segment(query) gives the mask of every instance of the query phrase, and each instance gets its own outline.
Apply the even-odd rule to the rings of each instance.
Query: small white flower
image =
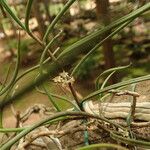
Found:
[[[68,85],[69,83],[73,84],[75,80],[74,79],[74,78],[69,76],[68,72],[63,71],[63,72],[59,74],[60,75],[56,77],[52,80],[56,83],[60,83],[64,86]]]
[[[58,76],[56,77],[52,80],[56,83],[61,83],[62,81],[62,80],[61,76]]]

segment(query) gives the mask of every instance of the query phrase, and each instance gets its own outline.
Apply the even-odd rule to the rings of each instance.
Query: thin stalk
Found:
[[[120,136],[112,132],[110,135],[113,139],[121,142],[127,144],[131,145],[138,146],[145,148],[150,148],[150,142],[149,142],[138,140],[127,138]]]
[[[27,3],[25,15],[25,26],[28,32],[29,31],[30,33],[29,22],[31,12],[32,4],[33,4],[33,0],[28,0]]]
[[[106,78],[102,84],[100,89],[103,89],[107,83],[110,78],[116,71],[113,71],[113,72],[109,74],[107,78]]]
[[[145,75],[147,76],[143,76],[141,77],[135,78],[125,81],[120,82],[106,87],[103,89],[98,90],[90,94],[82,99],[82,102],[87,101],[89,99],[90,99],[95,96],[101,93],[109,91],[109,90],[118,88],[124,86],[139,82],[145,81],[150,79],[150,75]]]
[[[24,25],[20,20],[14,13],[11,9],[9,5],[7,4],[6,0],[1,0],[0,2],[5,9],[13,19],[14,21],[15,19],[16,23],[18,23],[19,26],[26,31],[26,29]]]
[[[81,104],[78,99],[76,92],[71,83],[68,84],[68,85],[73,96],[77,104],[81,111],[83,111],[83,108]]]
[[[8,84],[9,85],[7,85],[0,91],[0,95],[4,94],[7,90],[9,90],[10,87],[13,86],[14,83],[17,77],[19,68],[20,60],[20,31],[19,34],[19,38],[18,42],[19,40],[18,44],[17,55],[17,60],[14,72],[13,76],[11,80]]]
[[[46,94],[48,97],[50,101],[57,111],[57,112],[61,112],[61,110],[56,103],[52,96],[43,84],[44,91],[45,89]]]
[[[26,8],[25,17],[25,25],[27,33],[36,41],[42,46],[43,46],[43,43],[38,37],[34,36],[34,35],[31,31],[29,27],[29,22],[31,11],[32,6],[33,2],[33,0],[28,0]]]
[[[0,147],[1,150],[5,150],[9,148],[14,144],[20,139],[26,135],[30,132],[47,122],[51,120],[51,121],[60,117],[67,116],[83,116],[85,117],[98,119],[112,124],[116,126],[118,128],[122,128],[120,129],[126,130],[126,129],[119,125],[105,118],[101,117],[97,115],[90,114],[83,112],[72,112],[67,111],[63,112],[60,112],[50,116],[50,117],[47,118],[40,121],[34,125],[24,130],[18,134],[13,138],[10,140],[4,145]]]
[[[39,66],[40,64],[40,74],[42,75],[43,74],[42,70],[43,68],[43,62],[46,54],[50,47],[51,45],[52,47],[52,45],[60,35],[61,33],[60,31],[47,45],[44,50],[41,56]],[[51,57],[51,58],[55,63],[57,60],[53,54],[49,51],[49,53]]]
[[[47,29],[43,38],[43,41],[46,41],[50,33],[50,31],[51,33],[53,29],[56,24],[65,13],[69,8],[76,0],[69,0],[65,5],[63,8],[58,14],[55,18]]]
[[[7,82],[10,71],[12,63],[11,63],[7,71],[5,80],[4,81],[0,90],[1,91],[5,86],[5,85]]]
[[[77,69],[78,71],[80,67],[91,54],[93,54],[93,52],[97,50],[105,41],[112,37],[125,27],[134,20],[130,20],[128,21],[119,27],[105,38],[101,41],[91,50],[85,55],[75,67],[72,72],[71,75],[72,77],[77,71]]]
[[[113,148],[111,149],[125,150],[129,150],[127,149],[126,148],[119,145],[107,143],[101,143],[99,144],[94,144],[87,146],[76,149],[79,150],[92,150],[96,149],[94,150],[99,149],[106,149],[109,148],[107,149]]]
[[[32,126],[28,126],[26,127],[12,128],[0,128],[0,132],[4,133],[13,132],[19,132],[24,130]],[[70,117],[59,117],[59,118],[49,121],[43,124],[44,125],[51,125],[57,122],[65,120],[71,120],[74,118]],[[79,120],[82,118],[78,117],[80,118],[76,118],[74,119],[79,119]]]
[[[54,97],[67,102],[68,103],[72,105],[70,106],[72,106],[77,110],[79,110],[78,106],[75,104],[70,100],[65,97],[52,93],[50,93],[52,97]],[[36,88],[36,90],[40,93],[45,94],[47,93],[41,90],[37,87]]]
[[[119,71],[127,68],[131,66],[131,62],[129,65],[116,67],[108,69],[101,73],[96,79],[95,84],[96,90],[98,90],[100,88],[99,83],[100,78],[104,75],[111,72],[115,71]]]

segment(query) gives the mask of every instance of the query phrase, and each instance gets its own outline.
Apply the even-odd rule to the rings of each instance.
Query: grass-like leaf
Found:
[[[105,149],[109,148],[110,150],[110,148],[113,149],[124,150],[128,150],[126,148],[119,145],[108,143],[102,143],[98,144],[94,144],[87,146],[76,149],[79,150],[92,150]]]
[[[22,29],[26,30],[25,26],[15,14],[7,3],[6,0],[1,0],[0,2],[7,12],[8,14],[9,12],[9,14],[13,19]]]
[[[98,37],[101,33],[102,31],[103,33],[111,29],[117,25],[121,23],[126,22],[127,20],[132,18],[132,19],[137,17],[144,12],[146,12],[150,7],[150,3],[147,3],[142,7],[132,12],[128,15],[127,15],[121,19],[123,21],[118,20],[106,27],[102,30],[98,31],[93,34],[90,35],[85,38],[84,38],[75,44],[74,44],[70,47],[65,50],[65,52],[61,53],[57,59],[57,61],[61,62],[62,66],[66,64],[67,63],[69,58],[73,58],[77,55],[81,53],[83,49],[82,50],[83,45],[87,45],[89,43],[94,43],[94,39]],[[48,78],[49,78],[49,75],[53,76],[54,74],[55,76],[58,71],[59,67],[58,63],[51,63],[49,67],[47,67],[47,74],[45,74],[42,76],[34,83],[29,84],[29,85],[22,89],[12,97],[6,98],[5,101],[0,101],[0,108],[4,106],[10,102],[21,96],[25,93],[29,91],[34,88],[34,87],[39,85],[43,82]],[[138,82],[150,79],[150,75],[142,77],[138,78],[137,78],[130,80],[126,83],[124,84],[126,85],[131,83]],[[85,100],[90,97],[96,94],[96,95],[100,93],[101,92],[109,90],[110,86],[109,88],[105,88],[101,91],[95,91],[97,92],[90,94],[87,98],[86,96],[84,100]],[[121,83],[122,84],[118,85],[116,86],[121,86],[125,85]],[[115,88],[113,85],[111,88]]]
[[[137,146],[145,148],[150,148],[150,142],[143,141],[134,139],[126,138],[121,136],[114,133],[111,133],[110,136],[115,140],[117,140],[117,143],[119,141],[126,144],[130,145]]]
[[[29,27],[29,22],[31,11],[32,6],[33,2],[33,0],[28,0],[26,8],[25,17],[25,24],[26,32],[36,41],[42,46],[44,45],[40,39],[38,37],[34,36],[34,35],[31,31]]]
[[[28,0],[26,8],[25,19],[25,26],[27,31],[30,32],[29,26],[29,22],[31,11],[32,6],[33,2],[33,0]]]
[[[131,20],[125,23],[119,27],[109,35],[98,43],[95,47],[86,54],[75,67],[73,70],[71,74],[72,76],[75,75],[75,74],[80,68],[83,63],[84,61],[85,63],[85,59],[86,61],[88,57],[93,54],[93,52],[97,50],[106,40],[112,37],[125,27],[133,20]]]
[[[11,80],[8,84],[9,85],[7,85],[0,91],[0,95],[3,95],[8,89],[9,91],[9,87],[10,89],[13,85],[17,77],[19,68],[20,60],[20,32],[19,34],[18,46],[17,51],[17,61],[15,67],[14,73]]]
[[[75,100],[70,100],[67,98],[63,96],[58,95],[53,93],[50,93],[51,96],[58,99],[62,100],[68,103],[72,106],[73,106],[74,109],[79,110],[80,110],[77,105],[72,102],[73,101]],[[37,92],[44,94],[45,94],[47,93],[43,91],[38,88],[36,88]]]
[[[120,82],[116,84],[111,85],[104,88],[96,91],[83,98],[82,103],[85,101],[86,101],[95,96],[100,94],[101,93],[109,91],[109,90],[118,88],[124,86],[129,85],[135,83],[141,82],[142,81],[149,80],[150,79],[150,75],[145,75],[147,76],[143,76],[141,77],[135,78],[125,81]]]
[[[63,8],[58,14],[52,22],[47,29],[45,34],[43,38],[43,42],[44,40],[45,42],[48,37],[50,33],[53,29],[56,24],[66,12],[69,8],[76,0],[69,0],[65,5]]]
[[[53,98],[51,94],[43,84],[43,89],[45,90],[46,94],[48,97],[50,101],[57,111],[60,112],[61,110]]]
[[[110,73],[104,81],[101,86],[100,89],[103,89],[107,83],[108,81],[111,77],[116,71],[114,71]]]
[[[60,119],[58,118],[63,117],[62,119],[68,118],[66,117],[69,116],[76,116],[85,117],[98,119],[109,123],[112,124],[118,128],[120,128],[124,130],[126,130],[126,129],[119,125],[103,117],[101,117],[97,115],[89,114],[84,112],[78,111],[74,112],[76,111],[72,112],[74,111],[67,111],[63,112],[59,112],[52,115],[47,118],[42,120],[35,124],[27,128],[15,136],[15,137],[11,139],[5,144],[0,147],[1,150],[5,150],[9,148],[14,144],[20,139],[26,135],[30,132],[42,125],[48,122],[48,121],[52,121],[56,119]]]
[[[42,75],[43,74],[42,70],[43,68],[43,64],[46,54],[49,49],[59,36],[60,36],[61,32],[59,32],[47,45],[42,53],[40,60],[40,64],[39,62],[40,66],[40,74]],[[50,50],[49,52],[50,56],[53,61],[54,61],[55,63],[56,59],[52,53],[51,52]]]
[[[127,68],[131,66],[131,62],[129,65],[117,67],[111,68],[106,70],[98,76],[95,82],[96,90],[98,90],[100,88],[99,83],[100,78],[104,75],[108,73],[112,72],[116,73],[113,71],[119,71]],[[101,87],[101,89],[102,89],[102,88]]]
[[[126,22],[136,18],[142,14],[143,13],[150,9],[150,2],[146,4],[142,7],[141,7],[138,9],[123,17],[113,22],[104,28],[102,29],[100,29],[91,34],[88,35],[75,43],[70,46],[59,55],[59,57],[63,57],[62,56],[67,54],[68,53],[72,53],[76,51],[86,51],[86,49],[90,49],[96,45],[98,43],[101,36],[101,35],[110,30],[115,28],[120,25]]]

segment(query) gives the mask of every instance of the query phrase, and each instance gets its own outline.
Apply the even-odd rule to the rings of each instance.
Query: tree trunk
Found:
[[[96,11],[98,20],[101,21],[104,26],[108,25],[110,22],[109,4],[109,0],[96,0]],[[103,48],[104,57],[105,61],[105,69],[107,69],[115,67],[115,61],[113,49],[112,41],[113,40],[109,39],[108,40],[104,42],[102,46]],[[112,84],[116,82],[116,78],[117,77],[113,76],[110,81]],[[109,31],[103,35],[103,38],[110,34],[112,32],[110,31]]]

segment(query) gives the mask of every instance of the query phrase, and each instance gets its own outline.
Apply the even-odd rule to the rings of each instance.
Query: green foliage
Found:
[[[95,51],[92,55],[88,57],[88,59],[84,61],[74,76],[76,76],[77,79],[82,80],[86,80],[84,79],[88,80],[90,77],[93,71],[93,70],[97,69],[97,68],[99,64],[98,62],[101,60],[102,60],[103,55],[99,52],[101,51]],[[81,60],[83,57],[82,55],[77,59]],[[74,66],[73,68],[75,68]]]
[[[11,102],[19,98],[24,94],[41,85],[43,86],[44,82],[51,77],[51,78],[58,73],[58,70],[64,71],[64,67],[68,60],[78,56],[88,47],[88,53],[84,56],[82,58],[77,66],[73,69],[72,75],[78,71],[80,66],[84,64],[87,69],[90,68],[88,71],[92,70],[90,64],[97,65],[95,60],[92,60],[91,56],[95,54],[96,50],[104,41],[118,33],[122,29],[125,27],[132,21],[140,15],[150,9],[150,3],[145,4],[144,6],[117,20],[102,29],[99,29],[81,39],[65,49],[58,57],[55,57],[53,53],[50,50],[50,48],[57,38],[58,38],[59,34],[49,41],[48,40],[48,36],[53,30],[58,21],[59,21],[69,8],[76,0],[69,0],[48,27],[44,36],[43,40],[38,39],[29,29],[29,20],[31,12],[32,2],[34,1],[29,0],[27,6],[25,14],[25,23],[22,23],[17,16],[9,6],[5,0],[1,0],[0,3],[5,9],[16,23],[25,31],[30,35],[30,37],[43,47],[43,51],[41,55],[39,64],[31,68],[20,75],[18,75],[18,72],[20,60],[20,48],[24,49],[21,51],[26,51],[28,45],[24,44],[20,47],[20,37],[18,43],[17,60],[13,76],[7,85],[3,87],[0,91],[0,95],[5,97],[0,101],[0,109],[6,106]],[[0,147],[1,150],[5,150],[8,149],[17,142],[24,136],[32,131],[37,128],[45,124],[49,123],[49,124],[70,118],[74,116],[80,117],[93,118],[112,124],[117,128],[120,129],[127,133],[127,129],[103,117],[86,113],[82,108],[81,111],[70,111],[58,112],[39,122],[24,129],[14,137],[6,143]],[[109,90],[114,89],[125,86],[130,84],[139,82],[144,81],[150,79],[150,75],[135,78],[115,84],[110,86],[104,87],[110,77],[114,72],[114,71],[126,68],[127,67],[120,67],[111,69],[104,72],[112,72],[106,79],[102,85],[101,89],[98,90],[91,93],[82,99],[80,103],[83,107],[83,103],[93,97]],[[10,96],[11,91],[18,81],[24,76],[35,69],[38,69],[40,75],[39,77],[35,76],[35,82],[28,84],[25,88],[21,89],[14,94]],[[111,131],[107,131],[111,134],[112,138],[116,138],[119,140],[123,140],[123,142],[131,144],[133,143],[138,145],[142,147],[150,147],[150,145],[148,142],[137,140],[125,138],[117,135]],[[49,98],[53,105],[57,110],[57,111],[61,111],[57,104],[53,98],[54,97],[59,96],[52,94],[48,89],[44,87],[45,93]],[[112,33],[100,41],[96,42],[98,38],[111,29]],[[71,88],[70,88],[73,96],[76,101],[76,104],[70,103],[74,106],[78,105],[77,101],[76,92]],[[50,60],[52,61],[44,69],[44,64],[46,64]],[[51,57],[45,58],[48,51]],[[104,147],[112,146],[110,147],[116,147],[108,144]],[[73,83],[68,83],[69,87],[71,87]],[[2,117],[2,113],[0,119],[0,122],[2,122]],[[70,77],[68,74],[67,78],[69,81]],[[94,148],[94,145],[91,145],[91,148]],[[99,144],[98,147],[103,146]],[[89,59],[89,61],[85,60]],[[2,127],[2,123],[1,123],[1,127]]]
[[[121,146],[114,144],[107,143],[109,144],[105,143],[100,143],[102,144],[94,144],[80,148],[76,149],[79,150],[94,150],[107,149],[113,149],[111,150],[116,149],[123,150],[127,150],[127,149]]]

